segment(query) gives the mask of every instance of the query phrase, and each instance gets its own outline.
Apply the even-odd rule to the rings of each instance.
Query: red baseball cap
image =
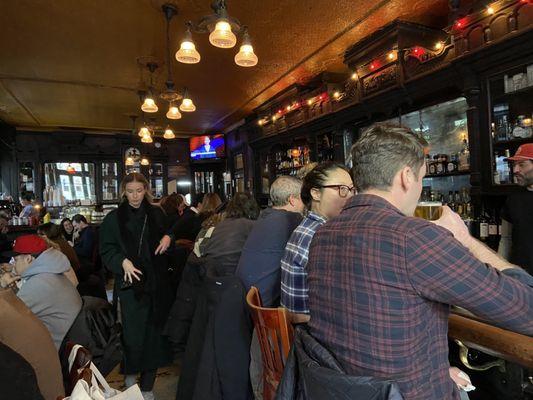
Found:
[[[44,239],[37,235],[24,235],[17,238],[14,243],[12,251],[8,251],[1,254],[7,257],[13,257],[18,255],[25,254],[37,255],[41,253],[46,250],[48,246]]]
[[[520,146],[516,152],[514,156],[505,159],[505,161],[516,161],[533,160],[533,143],[528,143]]]

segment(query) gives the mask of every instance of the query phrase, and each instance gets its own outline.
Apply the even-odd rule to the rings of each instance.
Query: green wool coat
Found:
[[[122,262],[126,257],[126,252],[121,233],[117,209],[113,210],[105,218],[99,231],[101,257],[105,265],[115,276],[115,283],[114,290],[119,299],[123,329],[122,341],[123,345],[123,355],[122,374],[132,374],[155,369],[162,366],[170,364],[172,360],[171,348],[166,338],[161,334],[164,324],[154,324],[151,298],[136,299],[132,289],[120,290],[123,284],[123,273]],[[162,236],[165,222],[163,213],[158,208],[150,214],[157,216],[154,226],[162,227],[160,232],[150,232],[148,224],[145,228],[144,238],[149,238],[142,247],[141,256],[145,275],[153,273],[155,264],[166,269],[165,265],[161,266],[161,260],[167,256],[154,256],[155,246]],[[125,226],[134,238],[140,238],[144,219],[144,213],[134,213],[130,211]],[[171,298],[169,280],[161,279],[157,281],[157,293],[167,293]],[[169,297],[168,302],[173,301]]]

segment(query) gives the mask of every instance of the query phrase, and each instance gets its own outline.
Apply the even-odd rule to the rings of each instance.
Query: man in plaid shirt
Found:
[[[319,228],[312,242],[307,266],[309,287],[310,333],[331,351],[348,374],[383,378],[397,382],[406,400],[439,400],[460,398],[459,388],[470,384],[467,376],[461,377],[457,369],[451,369],[448,360],[447,326],[450,305],[461,306],[498,326],[527,335],[533,335],[533,288],[529,286],[532,277],[500,257],[471,236],[459,216],[444,206],[442,218],[434,223],[412,217],[422,190],[422,179],[425,175],[424,148],[427,144],[424,139],[405,128],[377,125],[365,132],[352,149],[353,177],[360,194],[352,198],[340,215]]]

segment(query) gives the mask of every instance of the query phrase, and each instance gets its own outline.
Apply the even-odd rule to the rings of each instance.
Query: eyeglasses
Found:
[[[323,188],[332,188],[337,189],[339,196],[339,197],[343,198],[347,197],[350,192],[354,196],[356,192],[356,188],[354,186],[350,187],[346,185],[324,185],[320,187]]]

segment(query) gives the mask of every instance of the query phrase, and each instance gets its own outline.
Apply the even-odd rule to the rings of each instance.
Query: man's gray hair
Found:
[[[300,193],[302,185],[302,181],[300,179],[290,176],[279,176],[272,184],[270,190],[270,197],[273,207],[279,207],[284,206],[288,204],[290,196],[300,197]]]

